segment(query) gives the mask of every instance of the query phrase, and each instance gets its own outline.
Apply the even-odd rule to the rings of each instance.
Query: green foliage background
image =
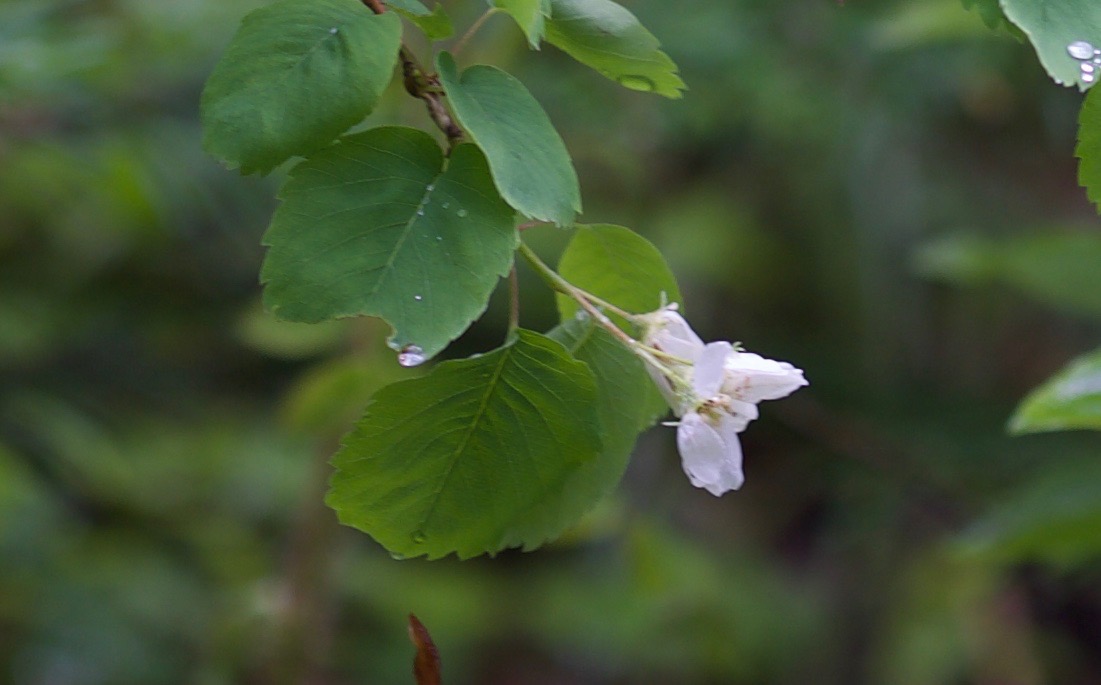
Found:
[[[275,323],[259,306],[260,243],[283,172],[261,180],[226,172],[202,152],[197,110],[203,83],[252,0],[8,0],[0,5],[0,670],[14,683],[411,683],[404,615],[414,611],[434,633],[449,683],[838,683],[1081,682],[1101,669],[1100,451],[1094,434],[1006,435],[1016,402],[1099,339],[1098,215],[1076,183],[1075,132],[1080,93],[1051,83],[1031,47],[998,26],[986,1],[970,13],[956,0],[893,0],[877,3],[700,0],[681,12],[657,0],[623,2],[658,36],[689,88],[679,101],[623,90],[547,45],[536,56],[508,17],[493,17],[466,55],[509,66],[551,115],[578,167],[585,222],[630,225],[658,245],[676,270],[692,320],[705,339],[731,339],[806,369],[811,388],[765,410],[744,436],[748,485],[719,500],[691,487],[679,469],[671,430],[655,428],[640,440],[621,488],[578,528],[543,550],[464,562],[394,561],[366,536],[339,525],[321,500],[332,451],[377,386],[418,374],[397,366],[383,326],[368,320],[317,326]],[[500,344],[507,315],[502,297],[448,355],[486,351]],[[523,274],[525,328],[545,331],[555,323],[555,302],[530,272]],[[423,108],[393,83],[371,122],[425,126]],[[529,237],[548,256],[560,250],[568,234],[547,228]],[[445,2],[460,28],[482,11],[482,2]]]

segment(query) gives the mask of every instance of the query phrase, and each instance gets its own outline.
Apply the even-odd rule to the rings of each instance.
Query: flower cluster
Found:
[[[801,370],[788,363],[769,359],[742,350],[725,341],[704,343],[677,311],[674,304],[636,318],[644,330],[642,343],[656,352],[646,367],[678,418],[677,443],[685,472],[694,486],[704,488],[716,496],[740,487],[744,481],[741,449],[737,434],[758,416],[757,402],[781,398],[808,384]]]

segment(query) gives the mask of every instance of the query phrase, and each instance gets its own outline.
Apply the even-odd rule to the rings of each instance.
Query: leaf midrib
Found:
[[[495,392],[505,366],[514,352],[514,344],[509,346],[502,351],[501,360],[494,369],[491,379],[486,385],[486,390],[481,399],[479,405],[472,418],[469,429],[452,452],[447,468],[438,488],[431,496],[431,501],[427,511],[421,519],[416,529],[427,535],[426,528],[436,509],[443,493],[447,486],[458,462],[479,425],[485,417],[490,399]]]

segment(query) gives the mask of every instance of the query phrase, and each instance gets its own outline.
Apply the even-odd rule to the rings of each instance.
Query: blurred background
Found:
[[[1027,45],[951,0],[767,0],[623,1],[662,41],[690,88],[679,102],[623,90],[548,46],[531,53],[507,17],[493,17],[466,55],[516,72],[547,108],[577,162],[588,221],[627,224],[659,245],[680,277],[690,318],[704,339],[730,339],[805,369],[812,385],[784,402],[768,403],[744,436],[747,485],[720,499],[690,486],[680,469],[671,428],[645,433],[621,488],[569,535],[542,550],[467,561],[394,560],[367,536],[340,526],[321,502],[331,453],[376,387],[409,374],[383,344],[388,328],[374,320],[305,327],[277,323],[259,307],[260,242],[285,168],[266,178],[242,178],[203,155],[197,113],[201,87],[242,16],[260,0],[0,0],[0,682],[27,685],[299,683],[412,684],[405,615],[413,611],[430,629],[442,654],[445,682],[456,685],[771,684],[1101,684],[1101,449],[1092,433],[1008,437],[1005,423],[1024,394],[1101,339],[1101,255],[1097,213],[1076,183],[1073,152],[1080,93],[1053,85]],[[487,315],[447,353],[460,357],[501,344],[507,315],[498,296]],[[551,294],[525,272],[522,325],[543,331],[555,324]],[[430,126],[421,106],[396,87],[369,122]],[[552,260],[568,234],[542,228],[525,235]],[[443,2],[463,28],[485,8],[480,0]]]

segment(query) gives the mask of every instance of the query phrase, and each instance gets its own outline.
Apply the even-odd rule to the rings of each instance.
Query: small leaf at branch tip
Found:
[[[411,642],[416,647],[416,654],[414,659],[413,670],[417,685],[441,685],[441,664],[438,650],[427,629],[414,614],[410,613],[408,617],[408,635]]]

